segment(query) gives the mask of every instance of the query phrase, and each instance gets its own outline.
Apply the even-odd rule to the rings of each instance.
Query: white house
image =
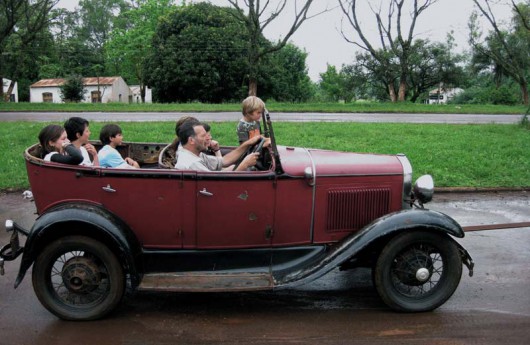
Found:
[[[132,97],[130,89],[122,77],[91,77],[89,78],[83,78],[83,82],[85,91],[82,102],[87,103],[95,103],[101,101],[101,103],[117,102],[122,103],[129,103]],[[57,79],[44,79],[35,83],[30,86],[30,102],[35,103],[47,102],[56,103],[63,103],[61,96],[60,86],[64,84],[65,79],[59,78]]]
[[[19,101],[18,92],[18,84],[19,83],[15,82],[11,93],[9,96],[9,102],[17,102]],[[8,79],[4,78],[2,79],[3,87],[3,92],[4,98],[7,93],[9,89],[10,85],[12,81]]]
[[[132,102],[137,103],[141,103],[141,100],[140,85],[131,85],[130,88],[132,96]],[[150,88],[146,86],[145,89],[145,103],[152,103],[152,91]]]
[[[459,88],[445,88],[441,87],[443,88],[438,88],[430,91],[429,93],[429,97],[428,104],[445,104],[453,98],[460,93],[464,91],[463,89]]]

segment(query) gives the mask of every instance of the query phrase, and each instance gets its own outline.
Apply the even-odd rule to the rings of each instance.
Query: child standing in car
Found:
[[[240,144],[255,136],[261,135],[260,119],[265,109],[265,104],[259,97],[253,96],[248,96],[242,103],[242,110],[243,116],[240,120],[237,127],[237,131],[238,139]]]

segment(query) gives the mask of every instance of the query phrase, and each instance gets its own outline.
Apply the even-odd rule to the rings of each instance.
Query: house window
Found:
[[[91,94],[91,102],[94,103],[101,103],[101,92],[99,91],[92,91]]]
[[[42,96],[43,102],[52,103],[53,103],[53,94],[50,92],[45,92],[41,94],[43,95]]]

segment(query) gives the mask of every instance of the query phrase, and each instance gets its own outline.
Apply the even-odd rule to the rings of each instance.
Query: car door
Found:
[[[249,248],[270,247],[274,223],[275,191],[275,173],[270,171],[264,172],[197,172],[196,190],[197,200],[197,247],[202,249]]]
[[[182,191],[182,173],[170,170],[150,170],[144,169],[138,170],[102,169],[99,188],[102,195],[101,200],[104,207],[119,217],[129,226],[144,248],[162,248],[173,249],[182,247],[182,230],[181,219],[184,211],[181,206],[184,198]]]

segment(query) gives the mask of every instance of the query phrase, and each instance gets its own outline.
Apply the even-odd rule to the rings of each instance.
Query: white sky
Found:
[[[341,25],[346,32],[353,38],[353,32],[346,20],[342,25],[341,23],[344,18],[342,11],[337,5],[337,0],[315,0],[313,13],[317,13],[326,7],[332,10],[304,22],[300,28],[290,39],[293,43],[308,53],[307,62],[310,77],[314,81],[319,81],[319,74],[325,72],[328,64],[337,66],[338,69],[344,64],[350,64],[359,48],[345,41],[340,32]],[[469,17],[474,9],[474,4],[472,0],[439,0],[421,15],[416,25],[415,35],[419,38],[427,38],[431,40],[444,42],[448,32],[452,31],[459,49],[463,50],[467,48],[468,29],[467,25]],[[284,16],[278,18],[274,26],[265,31],[265,35],[271,40],[276,40],[286,33],[291,21],[288,10],[292,13],[296,0],[289,0],[286,11]],[[373,14],[365,5],[359,8],[364,15],[357,15],[367,34],[374,41],[378,38]],[[503,4],[493,7],[497,20],[508,20],[511,14],[509,5]],[[72,10],[78,5],[78,0],[60,0],[58,6]],[[212,4],[225,6],[229,4],[227,0],[209,0]],[[387,6],[389,0],[375,0],[370,2],[376,5],[382,3]],[[208,0],[192,0],[196,2]],[[409,30],[407,25],[404,30]],[[359,3],[367,3],[363,0]]]

